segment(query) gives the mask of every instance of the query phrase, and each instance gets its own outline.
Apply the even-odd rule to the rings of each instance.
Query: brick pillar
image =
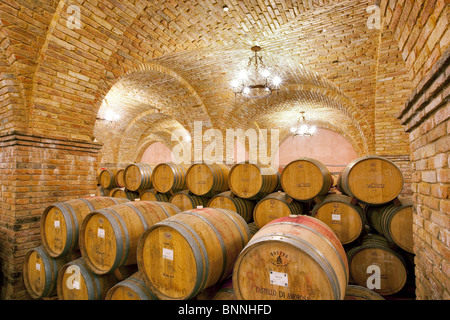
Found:
[[[449,198],[450,178],[450,162],[449,158],[450,144],[450,105],[449,101],[450,85],[450,50],[447,50],[441,57],[428,74],[419,84],[413,93],[399,117],[410,135],[411,147],[411,158],[413,169],[411,186],[415,203],[414,209],[414,248],[415,252],[417,299],[450,299],[450,202]]]
[[[0,299],[28,299],[22,276],[22,266],[25,253],[29,249],[40,245],[40,218],[45,208],[52,203],[85,196],[96,193],[97,189],[96,172],[98,165],[98,153],[101,145],[97,143],[64,140],[33,136],[15,132],[11,132],[0,137],[0,176],[2,183],[0,187],[0,196],[2,200],[0,210]]]

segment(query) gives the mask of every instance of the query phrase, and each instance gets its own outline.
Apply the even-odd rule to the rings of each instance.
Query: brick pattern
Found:
[[[20,299],[26,297],[26,292],[21,275],[24,256],[27,250],[40,244],[40,218],[43,211],[50,204],[96,193],[96,171],[98,167],[97,155],[100,148],[99,144],[52,139],[15,133],[0,136],[0,178],[2,182],[0,193],[2,200],[0,210],[0,253],[2,281],[0,295],[1,299]]]
[[[450,182],[450,105],[449,101],[450,91],[450,50],[447,50],[425,79],[423,86],[417,87],[401,114],[401,120],[410,136],[411,144],[411,157],[413,170],[412,183],[413,198],[415,202],[414,228],[415,274],[418,299],[450,299],[450,266],[448,257],[450,256],[450,202],[449,198]]]

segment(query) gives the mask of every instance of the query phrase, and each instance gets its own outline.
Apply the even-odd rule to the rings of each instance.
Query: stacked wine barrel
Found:
[[[336,177],[319,160],[301,157],[278,169],[267,165],[244,162],[231,166],[203,162],[186,165],[170,162],[151,165],[144,163],[131,164],[122,169],[102,169],[98,176],[99,183],[110,197],[94,197],[89,204],[86,198],[56,204],[44,210],[41,228],[43,244],[27,253],[23,271],[31,297],[38,299],[57,294],[59,299],[106,299],[110,300],[263,299],[379,299],[399,292],[411,276],[412,234],[412,200],[400,197],[403,186],[403,176],[397,166],[385,158],[374,156],[355,159]]]
[[[127,203],[128,199],[119,199],[107,197],[89,197],[87,198],[72,199],[64,202],[59,202],[46,207],[41,218],[40,226],[42,242],[40,246],[30,249],[26,254],[23,267],[24,284],[30,296],[35,299],[40,299],[50,297],[56,295],[57,281],[58,273],[63,266],[73,260],[80,258],[79,243],[79,234],[81,225],[84,219],[90,212],[108,207]]]

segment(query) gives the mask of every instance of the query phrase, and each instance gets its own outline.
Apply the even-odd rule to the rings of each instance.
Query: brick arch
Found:
[[[248,106],[253,109],[253,113],[247,113],[247,123],[259,119],[264,119],[268,120],[272,117],[275,120],[271,123],[266,121],[266,125],[278,128],[277,121],[274,116],[278,113],[283,112],[297,112],[301,110],[308,112],[312,112],[321,113],[323,109],[330,113],[329,117],[320,121],[316,121],[322,124],[327,123],[332,123],[334,114],[338,114],[346,120],[350,125],[344,128],[340,126],[340,132],[347,130],[351,131],[355,136],[353,140],[357,141],[358,149],[366,154],[374,151],[373,135],[366,119],[361,115],[358,114],[356,109],[348,108],[342,103],[349,101],[344,98],[337,99],[335,95],[324,95],[324,90],[316,87],[313,91],[303,90],[295,90],[302,87],[296,86],[291,86],[292,92],[288,88],[279,94],[288,94],[285,98],[282,97],[277,100],[270,100],[268,109],[264,107],[265,102],[262,101],[260,107],[252,101],[248,102]],[[356,118],[359,115],[360,121]],[[314,111],[316,109],[319,111]]]

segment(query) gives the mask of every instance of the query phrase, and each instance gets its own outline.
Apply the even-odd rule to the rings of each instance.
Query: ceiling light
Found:
[[[290,130],[294,137],[297,136],[311,136],[315,134],[317,129],[315,125],[308,126],[307,122],[306,122],[304,114],[306,112],[302,111],[300,112],[301,116],[296,126],[292,126]]]
[[[223,6],[223,11],[228,12],[226,11],[230,11],[229,10],[228,6],[224,5],[226,6]]]
[[[261,98],[268,97],[273,91],[278,90],[282,82],[281,77],[272,74],[272,72],[265,66],[262,57],[257,54],[262,49],[258,46],[255,46],[250,49],[254,52],[254,55],[250,57],[247,67],[239,71],[237,77],[230,83],[234,91],[235,95],[241,94],[247,98]]]

